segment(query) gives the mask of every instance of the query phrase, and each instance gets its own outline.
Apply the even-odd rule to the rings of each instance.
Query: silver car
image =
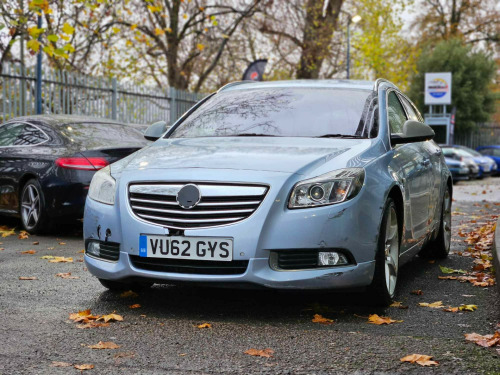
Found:
[[[162,123],[151,125],[144,137],[158,141],[94,174],[87,198],[84,221],[85,261],[89,271],[107,288],[114,290],[166,283],[196,282],[205,285],[241,286],[249,285],[286,289],[334,289],[364,287],[377,304],[387,304],[394,297],[401,265],[417,254],[430,257],[446,257],[450,247],[452,180],[440,147],[432,140],[434,133],[408,98],[389,81],[319,81],[240,82],[227,85],[201,101],[166,131]]]

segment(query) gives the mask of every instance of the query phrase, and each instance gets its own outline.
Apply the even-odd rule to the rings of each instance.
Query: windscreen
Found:
[[[236,90],[218,93],[200,106],[170,134],[169,138],[218,137],[253,135],[260,136],[304,137],[318,137],[332,135],[338,135],[367,137],[369,133],[366,122],[373,121],[373,109],[376,96],[372,91],[349,89],[311,88],[261,88],[263,89]]]
[[[72,143],[80,144],[88,148],[101,148],[138,145],[145,144],[142,131],[136,127],[113,123],[84,122],[86,123],[70,123],[58,126],[58,131]]]

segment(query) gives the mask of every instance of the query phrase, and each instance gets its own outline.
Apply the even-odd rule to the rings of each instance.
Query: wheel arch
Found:
[[[396,206],[398,221],[399,240],[401,245],[404,223],[404,203],[403,194],[400,187],[396,184],[392,186],[387,195],[387,198],[392,198]]]

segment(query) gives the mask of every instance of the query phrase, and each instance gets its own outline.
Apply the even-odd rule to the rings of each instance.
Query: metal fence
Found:
[[[492,124],[480,124],[477,130],[473,132],[463,134],[459,133],[455,134],[454,139],[454,143],[460,145],[466,146],[474,149],[479,146],[490,145],[500,145],[500,127],[496,126]]]
[[[172,123],[193,105],[204,96],[203,94],[191,93],[172,88],[162,89],[155,87],[137,85],[132,83],[124,84],[118,83],[116,78],[93,77],[45,68],[42,75],[42,114],[65,114],[82,115],[99,118],[108,118],[128,123],[141,124],[148,124],[162,120]],[[34,68],[22,68],[21,64],[4,63],[0,79],[0,122],[15,117],[36,114],[36,97],[35,93],[36,77]]]

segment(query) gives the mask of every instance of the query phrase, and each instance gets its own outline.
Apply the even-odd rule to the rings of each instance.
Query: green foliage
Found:
[[[424,85],[426,72],[452,72],[452,106],[456,106],[456,132],[467,132],[476,128],[477,123],[487,122],[494,111],[494,95],[491,90],[496,70],[495,61],[491,56],[481,51],[476,52],[469,46],[456,39],[440,42],[434,47],[429,47],[424,50],[417,61],[417,73],[412,77],[409,95],[423,113],[424,111]]]

